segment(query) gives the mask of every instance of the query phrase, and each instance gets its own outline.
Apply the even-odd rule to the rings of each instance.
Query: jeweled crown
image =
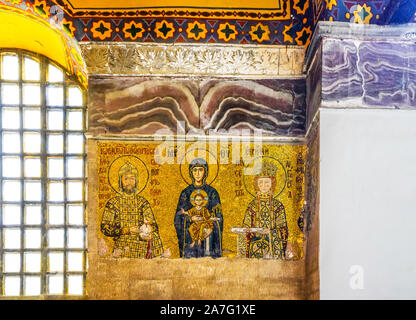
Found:
[[[277,168],[274,164],[266,161],[262,163],[262,169],[260,173],[260,176],[269,177],[276,176]]]
[[[119,173],[119,175],[120,177],[124,175],[132,175],[130,174],[138,175],[138,171],[133,165],[128,162],[127,162],[120,168]]]

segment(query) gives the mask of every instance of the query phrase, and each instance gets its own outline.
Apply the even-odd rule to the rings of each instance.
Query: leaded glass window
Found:
[[[62,68],[43,56],[24,51],[1,49],[0,54],[0,157],[0,295],[7,296],[72,295],[85,295],[86,255],[86,220],[85,216],[86,200],[86,158],[84,134],[86,123],[85,93],[73,77],[65,73]]]

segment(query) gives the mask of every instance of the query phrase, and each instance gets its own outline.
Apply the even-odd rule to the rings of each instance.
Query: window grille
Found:
[[[6,296],[85,295],[86,257],[86,161],[85,138],[86,122],[85,93],[80,87],[75,78],[64,73],[62,68],[46,57],[21,50],[0,49],[0,56],[0,237],[0,295]]]

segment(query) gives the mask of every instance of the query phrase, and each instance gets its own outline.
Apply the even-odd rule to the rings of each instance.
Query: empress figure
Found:
[[[246,240],[246,258],[267,258],[284,259],[287,245],[288,235],[288,230],[284,205],[279,201],[273,197],[276,181],[276,167],[271,163],[264,163],[260,174],[254,178],[254,187],[256,191],[256,198],[251,201],[248,206],[244,217],[243,224],[243,228],[262,228],[262,231],[251,233],[247,233]]]

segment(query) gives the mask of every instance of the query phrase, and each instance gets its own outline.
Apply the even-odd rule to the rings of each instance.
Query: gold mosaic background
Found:
[[[98,239],[104,239],[111,252],[113,244],[112,239],[105,237],[100,230],[101,219],[106,202],[111,198],[117,195],[108,182],[108,168],[114,160],[123,155],[132,155],[138,157],[146,164],[149,174],[149,178],[146,188],[139,194],[149,201],[159,228],[159,233],[165,249],[170,248],[171,258],[179,258],[179,252],[176,233],[174,225],[174,218],[180,193],[188,185],[181,176],[180,165],[172,152],[172,158],[174,164],[157,164],[154,157],[154,150],[161,142],[124,143],[108,141],[106,142],[98,142],[97,163],[98,182],[96,222]],[[231,227],[241,227],[247,206],[253,198],[244,187],[243,174],[244,165],[232,164],[232,145],[218,143],[216,158],[222,164],[218,165],[218,174],[215,180],[209,184],[218,191],[221,201],[224,219],[223,242],[223,257],[235,257],[237,253],[237,235],[231,232]],[[303,235],[298,226],[297,222],[302,208],[304,196],[304,166],[306,147],[299,145],[269,145],[263,144],[261,152],[263,156],[271,157],[279,160],[284,167],[287,175],[285,190],[276,198],[285,205],[286,216],[289,232],[289,241],[293,246],[296,255],[295,259],[303,258]],[[240,156],[247,152],[248,144],[245,144],[240,152]],[[192,143],[185,143],[186,151],[195,147]],[[217,166],[210,164],[209,171],[214,171]],[[187,172],[188,163],[186,163],[183,172]],[[139,180],[143,175],[142,170],[139,174]],[[213,176],[208,176],[208,184]],[[252,157],[261,156],[261,154],[252,155]],[[280,184],[277,183],[276,192]],[[223,163],[228,161],[228,165]]]

